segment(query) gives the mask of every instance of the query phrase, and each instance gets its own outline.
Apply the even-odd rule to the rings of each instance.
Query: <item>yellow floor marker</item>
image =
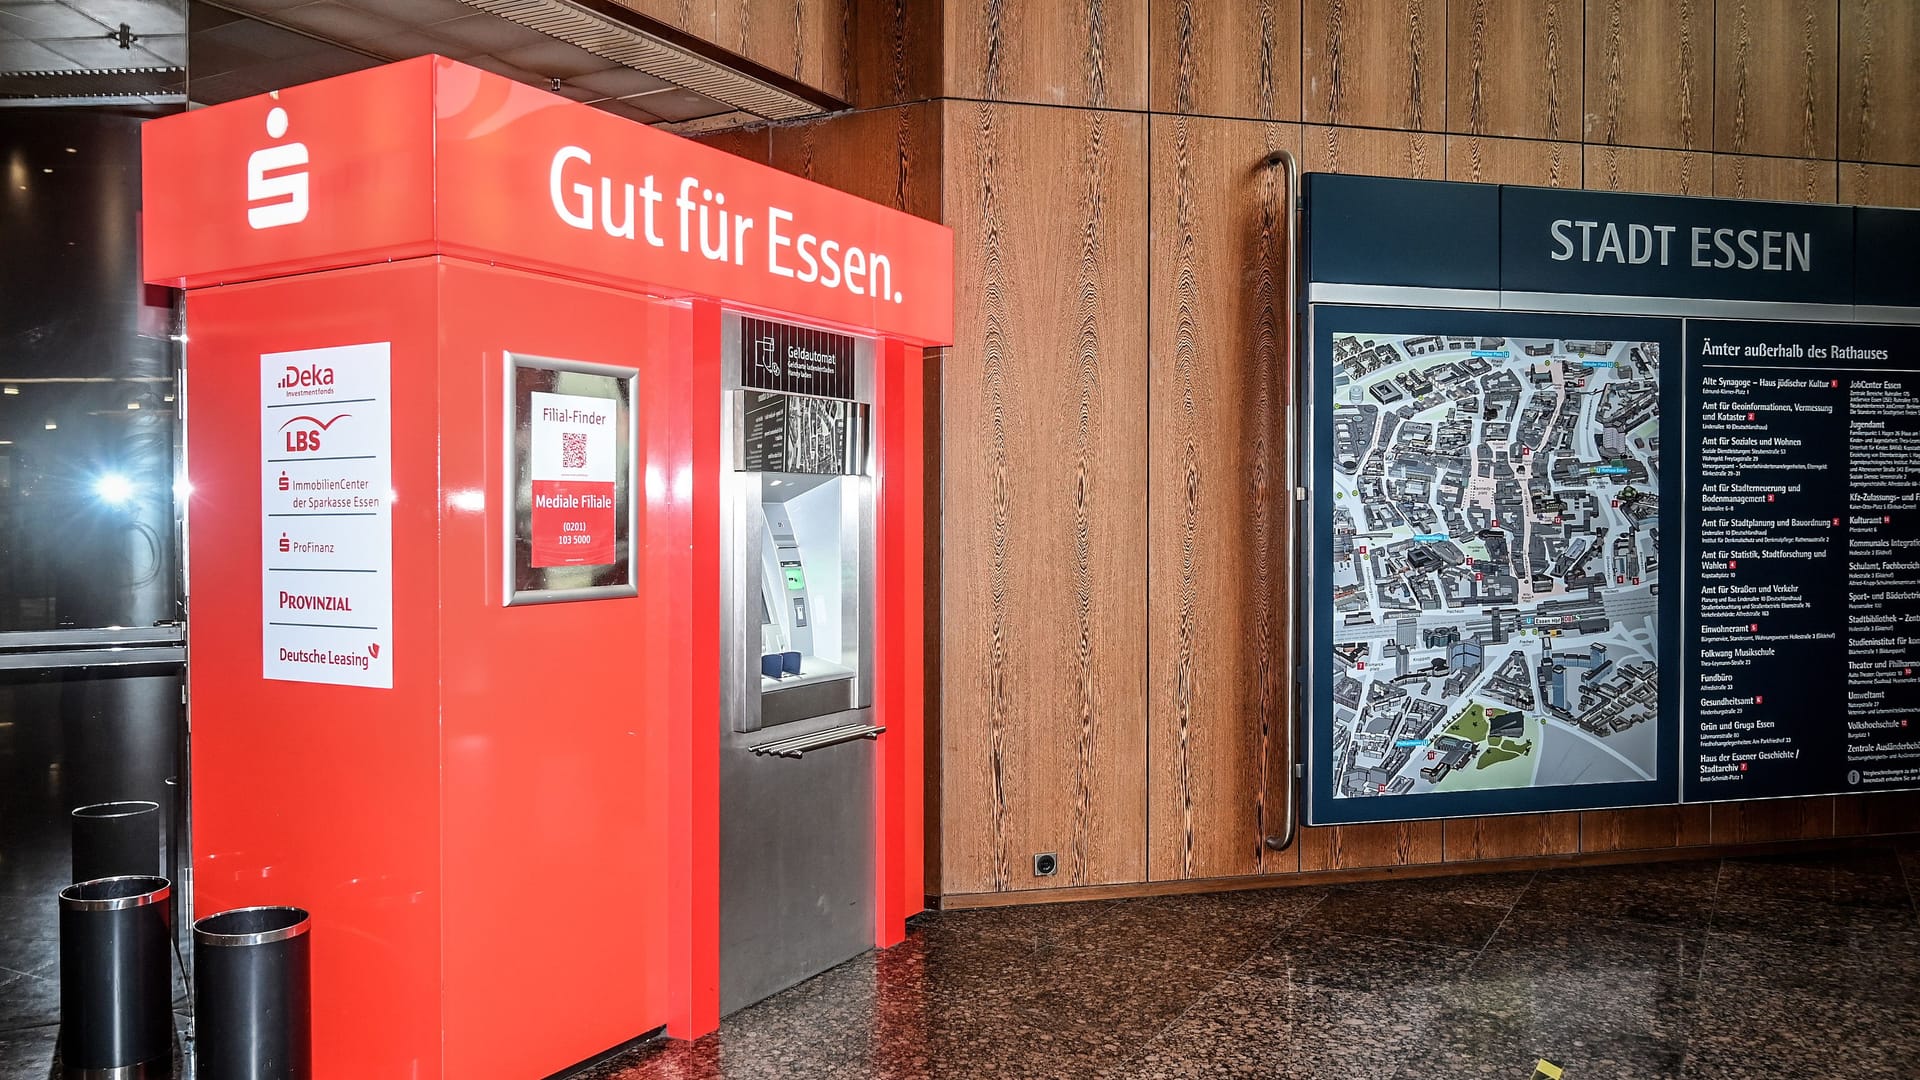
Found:
[[[1542,1059],[1537,1062],[1535,1072],[1530,1080],[1562,1080],[1562,1070],[1559,1066]]]

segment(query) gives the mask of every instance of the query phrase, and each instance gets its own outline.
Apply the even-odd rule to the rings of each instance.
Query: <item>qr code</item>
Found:
[[[583,432],[561,432],[562,468],[569,470],[584,470],[587,466],[587,434]]]

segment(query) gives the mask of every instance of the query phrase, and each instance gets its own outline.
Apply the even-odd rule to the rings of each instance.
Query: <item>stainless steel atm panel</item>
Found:
[[[873,713],[875,486],[872,447],[873,343],[729,313],[723,324],[721,620],[721,1009],[728,1014],[871,948],[874,937],[875,834]]]

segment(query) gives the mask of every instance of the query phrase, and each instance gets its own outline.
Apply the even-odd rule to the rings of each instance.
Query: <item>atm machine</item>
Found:
[[[885,729],[874,725],[875,461],[870,436],[874,403],[874,349],[870,340],[731,313],[723,316],[720,842],[720,1008],[728,1014],[869,949],[873,944],[875,852],[874,741]]]

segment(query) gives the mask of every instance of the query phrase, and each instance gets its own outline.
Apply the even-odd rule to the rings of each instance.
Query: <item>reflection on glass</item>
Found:
[[[0,317],[0,631],[149,625],[180,618],[174,502],[179,324],[174,294],[141,285],[137,245],[140,117],[100,110],[0,110],[0,160],[11,183],[1,192]]]

